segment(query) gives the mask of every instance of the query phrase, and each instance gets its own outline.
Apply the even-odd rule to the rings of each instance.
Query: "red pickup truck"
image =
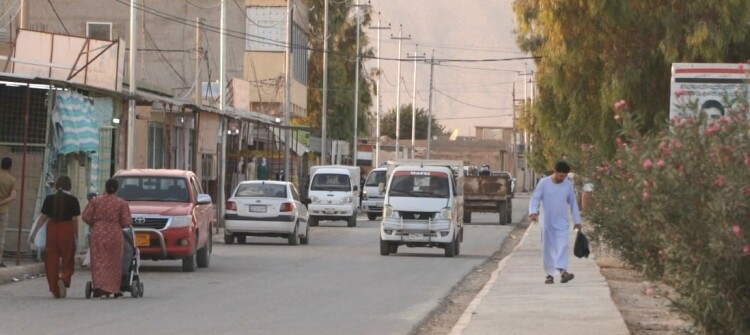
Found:
[[[114,176],[120,185],[117,195],[128,202],[133,220],[136,246],[140,249],[141,258],[154,260],[173,259],[182,259],[182,270],[188,272],[195,271],[196,267],[208,268],[212,249],[212,229],[215,222],[215,217],[211,197],[204,193],[196,175],[192,171],[161,169],[135,169],[118,171]]]

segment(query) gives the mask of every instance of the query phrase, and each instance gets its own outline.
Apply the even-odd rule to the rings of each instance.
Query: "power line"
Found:
[[[447,94],[436,88],[433,88],[435,91],[448,98],[454,101],[464,105],[480,109],[491,110],[495,110],[512,109],[510,108],[506,108],[490,107],[486,107],[474,105],[457,99]]]

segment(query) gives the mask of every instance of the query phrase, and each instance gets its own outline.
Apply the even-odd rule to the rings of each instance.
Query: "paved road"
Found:
[[[85,282],[91,275],[83,270],[76,273],[68,299],[54,300],[50,298],[43,278],[0,286],[0,334],[189,334],[206,333],[231,334],[408,334],[465,275],[499,249],[502,241],[514,227],[491,225],[495,214],[478,214],[475,219],[479,224],[467,227],[461,256],[454,258],[444,258],[442,249],[400,248],[398,254],[385,257],[379,255],[377,222],[359,221],[357,228],[346,228],[344,222],[323,222],[321,226],[312,228],[310,246],[287,246],[284,239],[251,238],[246,245],[215,244],[210,268],[191,273],[181,273],[178,261],[145,262],[141,276],[146,286],[145,297],[141,299],[85,300],[83,296]],[[528,199],[518,197],[514,209],[514,223],[522,218]]]

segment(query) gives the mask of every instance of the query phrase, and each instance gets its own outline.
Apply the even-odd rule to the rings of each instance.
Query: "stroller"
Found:
[[[139,280],[140,253],[134,242],[135,236],[133,226],[123,229],[124,240],[123,261],[123,269],[121,283],[121,292],[131,292],[131,297],[136,298],[143,297],[144,291],[144,284]],[[90,299],[94,289],[92,281],[86,282],[85,295],[86,299]]]

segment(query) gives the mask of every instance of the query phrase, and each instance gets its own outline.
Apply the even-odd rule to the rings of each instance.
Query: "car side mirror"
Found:
[[[357,192],[359,191],[359,187],[358,185],[354,185],[353,188],[354,191]]]
[[[197,204],[203,205],[204,204],[211,204],[212,202],[211,196],[207,194],[198,194],[197,199]]]

